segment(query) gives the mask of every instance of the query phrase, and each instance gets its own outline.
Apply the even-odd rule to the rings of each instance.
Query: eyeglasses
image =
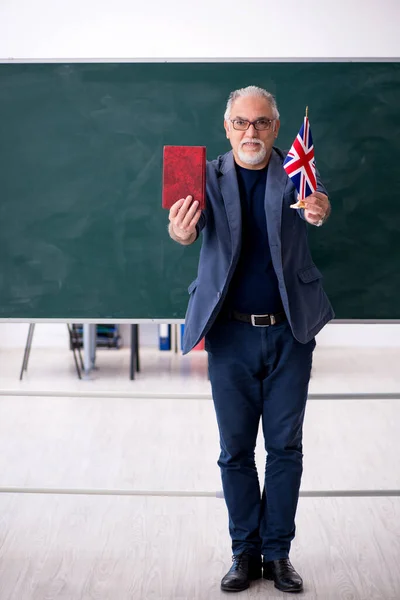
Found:
[[[240,119],[236,119],[230,120],[232,123],[235,130],[245,131],[249,129],[250,125],[253,125],[255,129],[260,131],[269,130],[272,124],[275,119],[267,119],[263,118],[255,121],[251,121]]]

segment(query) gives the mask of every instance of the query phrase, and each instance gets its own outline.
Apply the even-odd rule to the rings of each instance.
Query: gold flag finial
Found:
[[[306,110],[305,115],[307,119],[308,117],[308,106],[306,106]]]

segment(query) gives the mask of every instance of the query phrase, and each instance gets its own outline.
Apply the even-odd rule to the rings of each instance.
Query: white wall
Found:
[[[155,58],[175,57],[198,58],[270,58],[275,57],[298,58],[399,57],[399,29],[400,15],[399,0],[337,0],[329,3],[323,0],[240,0],[201,0],[197,3],[184,0],[154,0],[150,2],[129,0],[37,0],[2,0],[0,4],[0,57],[5,58]]]
[[[132,0],[35,0],[0,0],[0,60],[14,60],[111,59],[128,60],[151,59],[212,59],[239,60],[249,58],[266,60],[281,59],[320,59],[373,58],[380,59],[400,57],[400,0],[337,0],[328,4],[322,0],[288,0],[284,2],[263,0],[231,1],[203,0],[197,4],[181,0],[139,2]],[[318,337],[318,345],[400,345],[400,325],[345,325],[333,324],[326,327]],[[61,324],[39,324],[36,328],[34,346],[60,347],[68,344],[66,325]],[[24,347],[28,324],[0,324],[0,346],[5,347]],[[156,344],[157,325],[141,326],[143,343]],[[129,328],[123,325],[127,342]]]

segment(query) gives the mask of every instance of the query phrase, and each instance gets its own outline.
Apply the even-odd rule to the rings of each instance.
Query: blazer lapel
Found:
[[[241,241],[241,229],[242,225],[241,212],[241,207],[239,191],[232,150],[225,155],[221,165],[219,181],[220,188],[223,199],[228,220],[231,237],[232,251],[233,258],[239,250]]]
[[[282,204],[284,191],[287,181],[287,176],[282,166],[281,158],[273,149],[268,168],[267,181],[265,195],[265,208],[269,240],[270,246],[276,246],[280,247],[281,243]],[[224,156],[220,169],[219,184],[224,203],[230,229],[232,249],[232,255],[235,256],[240,251],[242,221],[241,216],[241,208],[239,190],[233,156],[233,152],[231,151]]]
[[[281,231],[283,195],[287,180],[287,176],[282,166],[282,163],[277,153],[273,150],[270,159],[268,169],[265,197],[265,208],[269,241],[270,246],[281,246]]]

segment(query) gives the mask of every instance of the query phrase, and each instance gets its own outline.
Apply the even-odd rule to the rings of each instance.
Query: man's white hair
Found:
[[[226,109],[224,116],[225,121],[229,121],[231,114],[232,106],[236,99],[241,97],[252,96],[256,96],[264,98],[270,103],[272,110],[274,119],[279,119],[279,113],[276,101],[274,96],[270,93],[264,89],[253,85],[241,88],[231,92],[228,99]]]

